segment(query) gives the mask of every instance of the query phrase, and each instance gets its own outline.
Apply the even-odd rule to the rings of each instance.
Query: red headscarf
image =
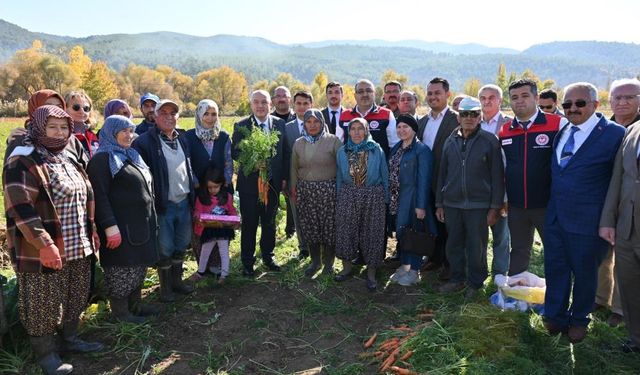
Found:
[[[41,106],[45,105],[45,103],[49,98],[54,97],[58,98],[61,101],[63,110],[66,110],[66,104],[64,98],[60,94],[53,90],[47,89],[42,89],[44,90],[39,90],[32,94],[28,102],[28,114],[29,118],[26,120],[25,125],[31,120],[36,109]]]

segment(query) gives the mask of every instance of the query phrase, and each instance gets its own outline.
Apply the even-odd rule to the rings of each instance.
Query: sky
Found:
[[[170,31],[199,36],[226,34],[262,37],[281,44],[290,44],[327,40],[354,39],[358,40],[377,39],[392,41],[414,39],[455,43],[477,43],[492,47],[503,47],[523,50],[535,44],[556,41],[596,40],[640,43],[640,32],[637,26],[640,13],[640,0],[579,1],[465,0],[452,1],[386,0],[334,0],[312,1],[275,0],[269,1],[219,0],[154,0],[69,1],[65,0],[0,0],[0,18],[34,32],[80,37],[119,33],[129,34],[159,31]]]

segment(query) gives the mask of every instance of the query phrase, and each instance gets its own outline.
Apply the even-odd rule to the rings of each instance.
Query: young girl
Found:
[[[200,218],[200,214],[229,215],[238,215],[233,203],[233,196],[224,188],[225,180],[224,171],[221,169],[216,169],[209,167],[205,172],[203,180],[200,182],[198,198],[197,197],[194,212],[194,233],[199,236],[202,247],[198,265],[198,273],[201,278],[205,273],[209,257],[215,245],[217,244],[221,260],[221,275],[219,281],[222,284],[229,273],[229,241],[234,238],[234,228],[229,226],[217,228],[209,227],[204,227]]]

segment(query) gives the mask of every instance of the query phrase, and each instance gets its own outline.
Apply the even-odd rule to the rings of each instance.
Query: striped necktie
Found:
[[[574,135],[576,131],[581,130],[576,126],[571,126],[571,132],[568,139],[563,148],[561,153],[560,162],[560,167],[565,168],[571,158],[574,154],[574,150],[575,142]]]

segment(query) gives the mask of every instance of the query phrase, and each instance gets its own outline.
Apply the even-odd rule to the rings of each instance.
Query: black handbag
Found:
[[[430,257],[434,256],[436,235],[427,232],[424,220],[420,220],[414,219],[413,225],[408,227],[404,227],[402,235],[400,239],[400,250],[410,252],[419,255]],[[423,224],[421,229],[419,224]]]

